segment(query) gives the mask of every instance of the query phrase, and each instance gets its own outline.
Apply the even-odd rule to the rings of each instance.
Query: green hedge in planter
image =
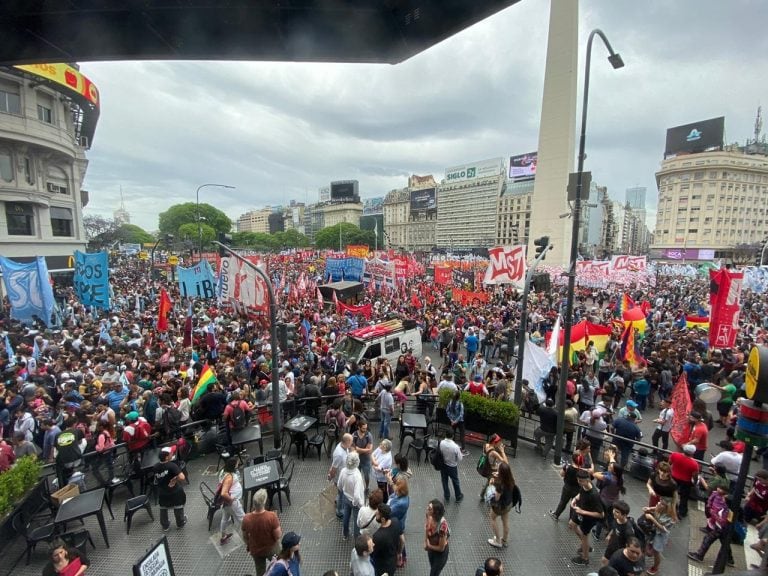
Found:
[[[8,513],[12,511],[14,507],[23,496],[40,481],[40,471],[42,464],[36,457],[31,456],[27,456],[19,459],[13,467],[0,475],[0,517],[4,516]]]
[[[480,395],[474,395],[467,392],[461,392],[461,398],[466,413],[470,414],[474,414],[485,420],[513,427],[517,425],[519,421],[520,411],[518,406],[511,402],[503,400],[498,400]],[[438,406],[444,409],[452,398],[453,394],[451,390],[447,389],[442,389],[439,393],[439,397]]]

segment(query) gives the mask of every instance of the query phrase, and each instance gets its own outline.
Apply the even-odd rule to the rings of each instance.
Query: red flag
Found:
[[[732,272],[727,269],[723,268],[719,270],[710,270],[710,304],[711,310],[709,332],[709,343],[712,348],[729,348],[733,346],[739,329],[740,296],[743,280],[743,272]]]
[[[168,330],[168,315],[172,306],[172,302],[166,290],[161,288],[160,298],[158,306],[158,316],[157,327],[158,331],[164,332]]]
[[[322,310],[324,306],[324,300],[321,292],[318,287],[317,292],[317,297],[318,301],[319,309]]]
[[[334,289],[332,292],[332,299],[337,312],[338,313],[342,313],[342,310],[340,310],[339,303],[336,292]]]
[[[688,388],[686,373],[683,371],[680,376],[672,391],[670,399],[670,403],[673,410],[673,418],[672,427],[670,433],[673,440],[679,447],[686,443],[690,436],[690,425],[688,421],[688,415],[691,410],[692,405]]]

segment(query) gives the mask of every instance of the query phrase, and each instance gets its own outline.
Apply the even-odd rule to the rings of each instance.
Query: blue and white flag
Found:
[[[215,291],[216,283],[213,271],[207,260],[201,260],[198,264],[189,268],[178,266],[176,270],[181,295],[185,298],[199,298],[208,299],[216,297]]]
[[[52,288],[49,281],[47,265],[43,256],[36,257],[35,261],[28,263],[19,263],[7,258],[0,256],[0,268],[2,272],[4,285],[11,307],[11,318],[30,324],[34,321],[35,317],[39,318],[47,327],[52,325],[51,317],[55,302]]]
[[[74,284],[75,292],[79,301],[85,305],[106,310],[110,309],[110,294],[109,277],[108,256],[106,251],[93,253],[84,253],[76,250],[74,254],[75,263]]]
[[[99,340],[107,344],[108,345],[112,345],[113,341],[111,336],[109,333],[109,322],[105,321],[102,321],[101,324],[99,336]]]
[[[16,362],[15,361],[15,353],[12,347],[8,334],[5,334],[5,347],[9,362],[9,366],[15,366]]]
[[[37,340],[36,338],[33,343],[32,357],[36,360],[39,360],[40,355],[40,351]]]

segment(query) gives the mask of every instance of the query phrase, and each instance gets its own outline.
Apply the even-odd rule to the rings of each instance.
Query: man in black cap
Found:
[[[185,481],[186,477],[176,462],[172,462],[172,450],[169,446],[160,451],[160,462],[155,465],[154,470],[158,488],[158,498],[160,509],[160,523],[164,532],[168,531],[170,524],[168,510],[173,508],[177,528],[181,528],[187,523],[187,518],[184,512],[184,506],[186,502],[186,495],[181,484]]]

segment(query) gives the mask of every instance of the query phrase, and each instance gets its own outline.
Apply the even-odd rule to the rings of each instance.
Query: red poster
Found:
[[[710,304],[711,308],[709,334],[710,347],[721,349],[733,347],[739,327],[740,294],[743,282],[743,272],[732,272],[727,269],[723,268],[719,270],[710,270]]]
[[[434,271],[434,278],[435,284],[442,285],[452,284],[452,269],[448,267],[440,266],[435,266]]]

